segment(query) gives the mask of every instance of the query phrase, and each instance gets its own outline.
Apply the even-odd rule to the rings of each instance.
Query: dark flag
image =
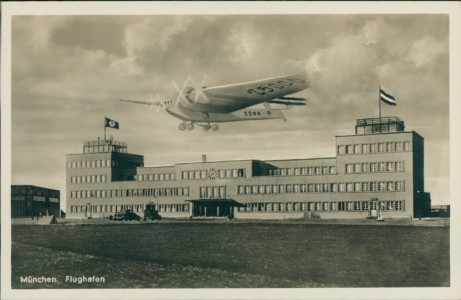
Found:
[[[396,106],[396,102],[395,97],[385,92],[385,91],[381,89],[379,90],[380,100],[390,105],[392,105]]]
[[[105,120],[105,127],[109,127],[115,129],[119,129],[119,123],[117,121],[110,119],[106,117]]]

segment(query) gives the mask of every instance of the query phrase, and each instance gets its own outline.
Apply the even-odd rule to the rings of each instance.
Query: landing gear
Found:
[[[206,132],[210,130],[211,129],[212,131],[216,131],[219,129],[219,125],[215,123],[209,124],[211,123],[204,123],[206,124],[200,123],[195,123],[197,125],[201,127]],[[183,122],[178,125],[179,130],[184,131],[187,129],[189,131],[193,130],[194,128],[194,124],[193,122]]]
[[[186,123],[186,126],[187,130],[191,131],[192,130],[194,129],[194,124],[192,123]]]

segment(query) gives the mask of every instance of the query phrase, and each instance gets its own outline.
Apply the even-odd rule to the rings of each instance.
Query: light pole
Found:
[[[420,221],[421,219],[421,203],[420,190],[418,190],[416,191],[417,195],[418,211],[418,215]]]

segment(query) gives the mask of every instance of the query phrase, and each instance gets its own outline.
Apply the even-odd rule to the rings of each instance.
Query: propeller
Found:
[[[206,78],[205,75],[202,80],[200,85],[189,75],[180,87],[173,80],[172,84],[174,88],[178,94],[175,102],[176,106],[182,99],[185,99],[185,104],[189,106],[194,106],[198,103],[202,102],[201,99],[206,102],[209,102],[209,100],[205,93],[203,89]]]

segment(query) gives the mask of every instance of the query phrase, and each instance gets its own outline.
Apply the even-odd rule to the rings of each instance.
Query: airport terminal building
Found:
[[[424,191],[424,138],[414,131],[405,131],[404,122],[396,117],[377,118],[357,119],[355,127],[355,134],[336,136],[336,157],[283,160],[244,160],[207,162],[205,155],[200,162],[180,163],[171,166],[144,167],[144,156],[128,153],[127,143],[110,140],[88,141],[84,143],[83,153],[66,155],[66,217],[71,218],[104,218],[129,208],[142,216],[146,205],[154,205],[163,218],[208,218],[223,217],[265,219],[306,218],[361,218],[374,217],[380,214],[385,218],[417,218],[429,214],[431,205],[430,194]]]

